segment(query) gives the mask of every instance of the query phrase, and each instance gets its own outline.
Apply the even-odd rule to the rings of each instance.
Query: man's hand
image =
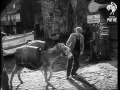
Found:
[[[83,52],[80,52],[80,55],[83,55]]]

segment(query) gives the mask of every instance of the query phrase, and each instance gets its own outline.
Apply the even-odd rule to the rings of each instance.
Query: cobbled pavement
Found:
[[[36,71],[32,71],[25,68],[26,69],[23,69],[21,73],[21,77],[24,83],[22,84],[21,85],[16,74],[15,75],[13,79],[13,90],[93,90],[92,88],[84,85],[81,81],[76,81],[78,80],[73,79],[73,81],[70,81],[66,79],[66,71],[64,70],[58,72],[54,72],[53,75],[48,84],[46,83],[45,82],[43,73],[40,70]],[[77,72],[78,76],[80,76],[82,77],[99,90],[117,90],[117,77],[118,79],[117,72],[117,68],[114,67],[107,63],[98,63],[100,64],[86,66],[86,67],[79,68]],[[10,73],[8,76],[10,77]]]

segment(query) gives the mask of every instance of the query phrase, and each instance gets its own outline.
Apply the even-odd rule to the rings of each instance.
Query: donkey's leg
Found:
[[[47,77],[47,68],[44,68],[44,72],[45,82],[48,82]]]
[[[17,72],[18,78],[19,79],[21,84],[23,83],[22,78],[21,80],[20,74],[23,68],[22,68]]]
[[[14,75],[20,70],[20,66],[19,68],[16,64],[11,74],[10,81],[10,86],[12,89],[12,82]]]
[[[48,79],[49,81],[52,76],[53,74],[53,72],[51,68],[50,66],[49,69],[50,75]]]

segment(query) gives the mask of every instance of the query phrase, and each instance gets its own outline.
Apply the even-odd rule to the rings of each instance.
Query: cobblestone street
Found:
[[[107,63],[101,63],[94,65],[90,65],[86,67],[80,68],[79,69],[77,72],[78,76],[79,76],[88,81],[93,87],[92,87],[90,87],[84,83],[83,83],[79,80],[74,79],[68,80],[66,78],[66,71],[64,70],[65,71],[54,72],[53,75],[48,84],[45,83],[44,78],[44,77],[41,71],[31,71],[25,68],[22,72],[21,75],[21,77],[24,83],[22,84],[21,85],[16,74],[14,77],[13,80],[13,90],[95,90],[92,88],[94,87],[97,88],[99,90],[117,90],[117,68],[114,67]],[[10,74],[9,75],[10,77]]]

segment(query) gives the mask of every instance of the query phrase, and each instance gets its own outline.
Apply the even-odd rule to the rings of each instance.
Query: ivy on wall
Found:
[[[42,13],[44,26],[44,31],[49,34],[52,33],[58,33],[63,32],[63,34],[66,30],[65,31],[66,20],[65,22],[66,18],[65,15],[66,9],[66,5],[65,5],[67,1],[66,2],[62,0],[41,0],[42,9]]]

